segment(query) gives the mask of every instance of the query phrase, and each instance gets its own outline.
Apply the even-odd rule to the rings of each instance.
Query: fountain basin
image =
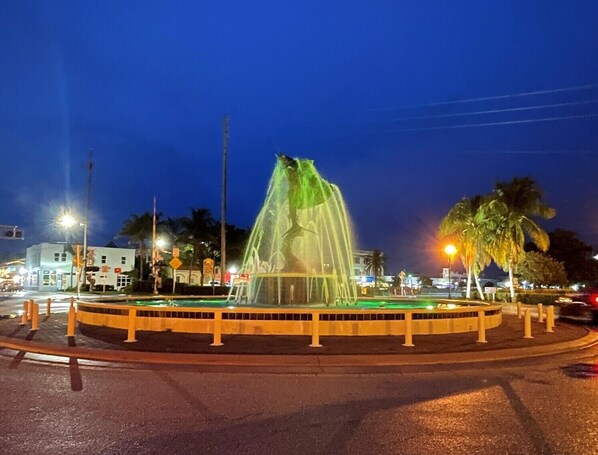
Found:
[[[423,335],[477,332],[481,325],[485,330],[497,327],[502,321],[502,306],[480,302],[464,305],[460,302],[444,300],[434,302],[426,301],[414,301],[388,300],[383,304],[374,303],[366,306],[327,307],[323,305],[307,307],[303,305],[296,307],[232,305],[223,300],[194,301],[194,306],[172,306],[175,301],[155,300],[151,301],[127,300],[96,303],[77,301],[77,319],[79,323],[133,331],[137,330],[158,332],[165,331],[184,333],[213,334],[217,332],[227,335],[313,335],[315,329],[320,336],[374,336],[405,335],[410,327],[412,335]],[[409,308],[392,307],[393,303],[399,305],[414,304]]]

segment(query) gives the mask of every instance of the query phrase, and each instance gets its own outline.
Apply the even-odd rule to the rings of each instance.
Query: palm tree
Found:
[[[190,284],[191,278],[191,270],[198,259],[202,260],[213,255],[213,247],[216,243],[218,223],[213,218],[209,210],[204,208],[196,209],[191,208],[191,217],[183,217],[180,221],[182,229],[181,237],[192,247],[189,257],[189,277],[188,281]],[[200,268],[201,280],[203,285],[203,272]]]
[[[497,182],[492,197],[485,203],[483,209],[486,215],[487,228],[492,230],[495,234],[487,239],[487,245],[492,256],[497,265],[509,273],[511,302],[515,302],[515,296],[513,279],[517,264],[522,260],[525,255],[524,247],[526,235],[543,253],[549,248],[549,236],[533,219],[538,217],[549,219],[555,216],[556,211],[544,203],[541,191],[530,176],[522,178],[515,178],[510,182]]]
[[[146,240],[151,238],[153,227],[153,214],[146,212],[139,216],[135,214],[131,215],[129,219],[125,221],[119,235],[128,237],[131,242],[138,243],[140,260],[139,264],[139,279],[143,281],[143,266],[145,254],[145,244]]]
[[[365,272],[369,273],[373,273],[375,280],[375,288],[377,291],[378,285],[378,277],[383,273],[383,269],[386,259],[385,255],[379,250],[374,250],[364,257]]]
[[[484,298],[479,285],[479,274],[488,264],[488,256],[484,250],[484,239],[487,235],[484,214],[480,209],[483,205],[484,197],[477,195],[470,199],[465,197],[458,202],[441,221],[439,228],[439,238],[451,237],[461,255],[461,260],[467,272],[466,298],[471,298],[471,279],[474,275],[481,299]]]
[[[478,223],[476,221],[476,216],[482,200],[482,196],[476,196],[471,199],[465,197],[458,202],[450,209],[448,214],[441,220],[438,232],[440,238],[450,237],[456,245],[457,249],[461,254],[461,261],[467,271],[467,285],[466,298],[471,298],[471,276],[473,272],[473,266],[477,259],[480,240],[480,232]]]

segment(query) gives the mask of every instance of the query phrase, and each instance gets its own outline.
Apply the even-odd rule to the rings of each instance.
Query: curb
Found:
[[[429,366],[514,360],[560,354],[588,348],[598,344],[598,332],[590,332],[584,337],[572,341],[532,347],[472,352],[411,354],[396,354],[306,355],[222,354],[203,354],[171,353],[88,348],[73,346],[59,346],[55,344],[32,341],[26,341],[0,336],[0,348],[29,353],[115,363],[152,364],[205,366],[291,368],[304,368],[389,367],[427,365]]]

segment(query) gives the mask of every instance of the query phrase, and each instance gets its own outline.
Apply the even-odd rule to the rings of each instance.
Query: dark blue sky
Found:
[[[0,4],[0,149],[2,154],[0,224],[16,224],[26,229],[25,242],[1,241],[0,251],[20,249],[41,241],[65,240],[51,223],[61,205],[83,206],[85,196],[87,152],[93,147],[96,165],[93,173],[91,243],[104,244],[111,240],[131,213],[150,212],[154,193],[158,199],[158,210],[171,217],[189,214],[189,208],[207,207],[219,218],[223,114],[230,117],[228,222],[241,226],[251,226],[261,206],[277,152],[314,159],[321,175],[340,186],[351,214],[360,249],[381,248],[389,258],[389,272],[396,273],[403,267],[415,272],[434,273],[445,263],[434,237],[439,220],[460,197],[490,192],[496,181],[530,174],[544,191],[547,202],[557,209],[557,217],[543,226],[574,229],[586,243],[598,245],[598,3],[594,1],[306,1],[196,2],[28,1],[7,0]]]

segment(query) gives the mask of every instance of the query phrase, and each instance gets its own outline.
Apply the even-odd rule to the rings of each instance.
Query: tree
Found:
[[[439,238],[452,238],[460,254],[461,260],[467,272],[466,298],[471,298],[471,279],[474,274],[482,300],[483,296],[479,284],[479,274],[489,263],[485,248],[484,240],[487,236],[485,219],[485,215],[482,210],[484,198],[478,195],[470,199],[465,197],[451,208],[449,212],[441,221],[439,228]]]
[[[365,271],[368,273],[373,273],[375,280],[375,289],[379,288],[378,287],[378,277],[383,273],[383,269],[386,259],[383,253],[379,250],[374,250],[367,255],[366,255],[364,259]]]
[[[563,262],[568,279],[572,282],[579,283],[593,284],[597,277],[598,267],[598,262],[592,256],[592,247],[582,242],[574,231],[560,229],[556,229],[549,233],[550,245],[547,254],[558,261]],[[526,244],[526,251],[537,251],[537,248],[532,244]]]
[[[563,263],[556,260],[548,255],[533,251],[527,252],[518,267],[518,273],[522,279],[531,283],[537,286],[564,286],[567,282],[567,277]]]
[[[209,210],[204,208],[196,209],[191,208],[191,217],[183,217],[180,222],[182,227],[182,232],[181,236],[185,242],[191,245],[191,250],[189,266],[189,284],[191,281],[191,270],[196,263],[208,257],[213,257],[217,238],[218,223],[214,219]],[[200,267],[201,283],[203,284],[204,279],[203,275],[203,271]]]
[[[486,239],[486,245],[495,263],[509,274],[511,301],[515,302],[515,295],[513,281],[514,271],[525,255],[524,247],[526,236],[542,251],[546,251],[549,246],[549,236],[533,219],[539,217],[547,219],[554,217],[557,211],[544,203],[542,193],[530,177],[515,178],[509,183],[498,182],[491,197],[481,209],[484,214],[484,222],[486,231],[495,233]]]
[[[146,241],[152,237],[153,227],[153,214],[146,212],[141,215],[132,214],[129,219],[125,221],[119,235],[128,237],[130,242],[137,243],[139,247],[139,279],[143,281],[144,274],[143,267],[145,255]],[[159,219],[160,215],[159,213],[156,218]]]
[[[226,228],[227,262],[232,264],[234,261],[240,262],[243,258],[250,233],[250,229],[239,228],[234,225],[226,224]],[[218,231],[220,228],[218,224]]]

